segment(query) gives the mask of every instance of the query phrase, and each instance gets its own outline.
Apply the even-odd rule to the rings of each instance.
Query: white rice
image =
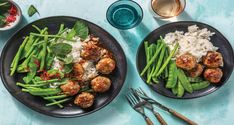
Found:
[[[83,47],[82,46],[83,42],[88,42],[90,40],[90,36],[82,42],[81,43],[81,39],[77,36],[76,36],[72,39],[76,41],[74,42],[72,41],[68,41],[63,39],[58,39],[57,43],[66,43],[71,45],[72,46],[72,50],[71,51],[67,56],[72,56],[73,58],[73,63],[78,63],[80,62],[82,58],[80,56],[81,51]],[[86,81],[91,79],[92,78],[93,78],[98,75],[98,71],[97,71],[93,62],[91,61],[87,61],[81,65],[83,66],[83,67],[85,71],[83,76],[83,80]],[[58,60],[55,56],[52,66],[52,68],[55,69],[61,70],[63,66],[64,65],[62,61]],[[67,32],[63,33],[64,38],[70,30],[71,29],[67,30]]]
[[[215,51],[219,48],[214,46],[213,45],[210,41],[210,37],[215,34],[206,29],[208,28],[200,29],[195,25],[193,25],[188,27],[188,32],[178,31],[172,32],[165,35],[164,39],[166,43],[170,48],[170,50],[172,50],[177,42],[179,43],[179,48],[175,55],[177,57],[183,54],[188,53],[189,53],[196,57],[197,61],[197,62],[201,61],[202,56],[204,56],[206,55],[208,51]]]

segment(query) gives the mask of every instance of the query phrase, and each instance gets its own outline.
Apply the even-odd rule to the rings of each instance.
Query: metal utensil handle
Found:
[[[183,115],[175,111],[176,110],[169,109],[169,112],[178,118],[179,118],[184,121],[191,125],[199,125],[193,121],[189,119]]]
[[[145,122],[146,120],[147,125],[154,125],[152,121],[149,119],[151,118],[145,117]]]
[[[167,124],[160,114],[158,112],[154,112],[154,114],[157,119],[160,123],[162,125],[167,125]]]

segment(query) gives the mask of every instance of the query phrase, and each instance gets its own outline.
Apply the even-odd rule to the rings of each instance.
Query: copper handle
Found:
[[[157,118],[161,125],[167,125],[167,124],[160,114],[156,112],[154,112],[155,117]]]
[[[148,125],[154,125],[152,121],[147,117],[146,116],[145,120],[147,124]]]
[[[178,118],[179,118],[184,121],[191,125],[199,125],[193,121],[189,119],[183,115],[171,109],[169,109],[169,112]]]

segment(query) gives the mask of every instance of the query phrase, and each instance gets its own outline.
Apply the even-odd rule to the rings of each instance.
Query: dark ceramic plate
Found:
[[[116,97],[123,86],[126,74],[127,65],[125,55],[120,45],[110,34],[100,27],[92,23],[85,20],[73,17],[58,16],[60,17],[51,17],[38,20],[29,24],[20,30],[15,34],[10,39],[6,44],[2,52],[0,62],[0,67],[1,77],[4,84],[8,91],[18,100],[30,108],[41,113],[52,116],[57,117],[74,117],[86,115],[94,112],[102,108],[108,104]],[[80,108],[76,106],[71,102],[64,105],[65,108],[61,109],[56,106],[46,107],[44,104],[49,103],[38,97],[33,96],[27,93],[21,92],[21,88],[15,85],[16,82],[21,80],[23,76],[22,74],[15,74],[12,78],[9,74],[9,70],[11,62],[23,40],[24,36],[28,35],[31,32],[36,32],[34,28],[32,28],[32,24],[36,25],[41,28],[48,27],[50,34],[55,34],[58,30],[61,23],[64,23],[66,27],[71,28],[77,20],[81,20],[85,22],[88,26],[90,30],[90,33],[95,35],[99,37],[101,42],[104,47],[110,50],[113,54],[117,62],[117,66],[115,70],[110,77],[113,83],[112,84],[110,90],[105,93],[96,96],[95,102],[92,107],[85,110]]]
[[[234,56],[232,47],[226,38],[217,30],[209,25],[198,22],[185,21],[179,22],[178,22],[166,24],[151,32],[143,41],[148,41],[151,43],[155,42],[158,38],[159,39],[160,35],[164,37],[166,33],[177,31],[175,30],[187,32],[187,28],[192,25],[196,25],[200,28],[206,28],[212,32],[216,34],[211,37],[211,41],[214,45],[215,46],[219,47],[218,51],[222,53],[224,61],[224,67],[222,67],[223,75],[223,76],[220,82],[216,85],[211,85],[204,89],[197,91],[195,91],[191,94],[187,93],[186,92],[182,98],[181,96],[182,99],[186,99],[199,97],[207,95],[215,91],[223,85],[225,84],[225,83],[229,78],[232,73],[234,65]],[[136,61],[139,74],[143,69],[146,63],[144,60],[145,60],[145,51],[143,42],[139,45]],[[150,87],[155,91],[162,95],[173,98],[180,98],[178,97],[174,96],[172,92],[164,87],[165,83],[161,81],[159,84],[152,84]],[[144,76],[145,77],[141,77],[145,83],[146,81],[146,77]]]

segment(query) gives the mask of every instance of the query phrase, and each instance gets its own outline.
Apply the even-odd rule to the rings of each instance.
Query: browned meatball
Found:
[[[80,93],[82,94],[77,95],[74,101],[74,105],[75,104],[81,107],[82,108],[88,108],[92,106],[94,101],[94,96],[92,94],[85,92]]]
[[[197,77],[201,75],[203,71],[204,67],[200,64],[197,64],[196,67],[191,70],[188,70],[188,73],[190,77]]]
[[[84,74],[84,70],[81,64],[77,63],[76,62],[73,66],[73,68],[74,74],[77,79],[78,80],[82,80],[82,78]]]
[[[223,65],[223,58],[221,54],[221,53],[213,51],[209,51],[205,57],[203,59],[203,64],[207,66],[207,67],[214,68],[218,68],[218,67]]]
[[[116,65],[114,60],[110,58],[104,58],[100,60],[96,66],[96,69],[103,74],[109,74],[110,73],[114,70]]]
[[[219,68],[215,68],[211,69],[206,69],[204,73],[204,78],[212,83],[216,83],[220,82],[221,78],[222,78],[223,74],[222,70]]]
[[[107,91],[107,89],[108,91],[111,85],[111,80],[109,78],[101,76],[97,76],[99,77],[94,78],[91,82],[92,89],[96,92],[98,92],[102,93]]]
[[[80,89],[79,83],[78,85],[76,82],[69,80],[68,80],[66,84],[60,86],[61,90],[62,88],[63,93],[67,95],[72,96],[78,93]]]
[[[113,54],[109,51],[106,49],[102,48],[101,51],[101,58],[113,58]]]
[[[196,64],[197,66],[196,59],[193,55],[192,55],[188,53],[184,54],[180,56],[177,58],[176,59],[176,63],[177,67],[181,68],[185,70],[190,70],[194,68],[195,68]]]
[[[83,48],[81,52],[81,57],[87,60],[98,60],[99,59],[101,54],[100,49],[97,45],[91,42],[87,42],[89,43],[85,43],[83,46]]]

